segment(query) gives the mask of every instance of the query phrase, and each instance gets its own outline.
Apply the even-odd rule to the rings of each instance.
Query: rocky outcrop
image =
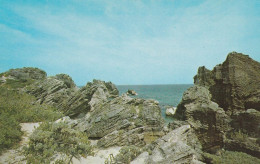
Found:
[[[194,84],[207,87],[212,95],[212,100],[220,105],[227,113],[231,115],[236,111],[244,111],[251,108],[255,109],[260,111],[260,63],[252,59],[247,55],[240,53],[233,52],[229,53],[226,59],[223,63],[218,65],[211,71],[208,70],[204,67],[200,67],[197,74],[194,78]]]
[[[131,162],[131,164],[144,163],[155,164],[159,163],[163,164],[182,163],[194,163],[200,164],[202,159],[201,152],[201,146],[199,141],[190,125],[184,125],[170,132],[166,135],[156,141],[151,145],[149,150],[148,148],[148,152],[146,151],[139,155],[135,160]]]
[[[64,109],[65,109],[65,114],[73,117],[78,115],[81,114],[86,114],[89,110],[93,111],[97,105],[101,104],[111,99],[119,96],[119,92],[115,86],[115,85],[110,82],[108,82],[97,80],[93,80],[93,82],[88,82],[85,86],[81,88],[66,100]]]
[[[68,75],[62,74],[58,74],[58,75],[46,78],[47,79],[39,81],[25,88],[26,92],[35,96],[40,103],[50,104],[56,107],[62,111],[69,116],[74,117],[80,114],[85,114],[92,109],[96,105],[104,102],[111,98],[117,97],[119,93],[115,85],[110,82],[106,82],[98,80],[94,80],[88,83],[83,87],[78,89],[72,79]]]
[[[50,77],[45,78],[47,79],[37,81],[34,83],[26,87],[25,90],[28,93],[35,96],[38,102],[42,104],[42,103],[46,103],[47,104],[52,105],[58,108],[62,108],[64,100],[68,99],[76,90],[76,86],[72,80],[68,75],[61,74],[59,75],[54,76]]]
[[[98,146],[103,147],[109,147],[115,145],[121,146],[128,145],[133,145],[142,146],[155,140],[165,134],[162,132],[163,122],[160,109],[157,102],[152,100],[137,99],[126,96],[128,95],[123,95],[107,102],[99,103],[95,106],[93,111],[89,112],[80,122],[77,127],[86,132],[89,137],[93,139],[99,139]]]
[[[126,93],[127,95],[134,96],[138,95],[136,91],[129,89],[128,90]]]
[[[214,152],[220,148],[222,148],[224,144],[224,140],[225,134],[229,129],[228,122],[229,124],[229,117],[226,115],[224,110],[218,106],[219,105],[211,100],[211,95],[208,89],[204,87],[198,86],[195,85],[184,92],[181,103],[178,105],[176,113],[176,118],[187,121],[191,126],[194,130],[200,142],[201,142],[203,151]]]

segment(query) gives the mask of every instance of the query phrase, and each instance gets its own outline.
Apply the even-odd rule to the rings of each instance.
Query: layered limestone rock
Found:
[[[47,104],[52,105],[58,108],[62,108],[63,106],[63,102],[77,90],[76,86],[71,78],[67,75],[63,74],[59,74],[59,75],[48,77],[45,79],[37,81],[34,83],[26,87],[25,90],[28,93],[35,96],[38,102],[42,104],[42,103],[46,103]]]
[[[222,148],[224,144],[224,140],[225,134],[229,129],[229,117],[226,115],[224,110],[218,106],[219,105],[211,100],[211,95],[208,89],[204,87],[198,86],[195,85],[184,92],[181,103],[178,106],[175,114],[177,119],[183,120],[188,122],[195,131],[198,138],[202,145],[203,151],[214,152],[220,148]]]
[[[157,102],[153,100],[148,100],[132,98],[126,95],[122,95],[107,102],[97,104],[93,111],[89,112],[80,122],[77,127],[86,132],[90,138],[95,139],[99,139],[98,146],[103,147],[108,147],[116,145],[120,146],[129,145],[133,145],[142,146],[155,140],[164,134],[162,131],[163,124],[163,120],[161,115],[161,111]]]
[[[110,82],[106,82],[98,80],[94,80],[88,83],[83,87],[78,89],[72,79],[68,75],[62,74],[58,74],[58,75],[46,78],[46,79],[37,82],[25,88],[26,92],[35,96],[40,103],[44,103],[52,105],[56,107],[62,111],[64,111],[65,115],[74,116],[81,114],[86,114],[92,108],[97,104],[102,103],[110,98],[118,96],[119,92],[115,86],[115,85]]]
[[[212,100],[217,103],[226,111],[230,114],[234,113],[236,111],[244,111],[251,108],[255,109],[260,111],[260,63],[252,59],[247,55],[240,53],[233,52],[229,53],[226,59],[223,63],[218,65],[211,71],[204,67],[200,67],[197,74],[194,78],[194,83],[198,85],[208,87],[212,95]]]
[[[132,164],[142,163],[151,164],[155,164],[159,163],[163,164],[182,163],[194,163],[200,164],[202,159],[201,152],[201,146],[199,141],[190,125],[184,125],[170,132],[166,135],[156,141],[150,146],[151,150],[148,149],[149,153],[146,151],[139,155],[135,160],[130,163]]]

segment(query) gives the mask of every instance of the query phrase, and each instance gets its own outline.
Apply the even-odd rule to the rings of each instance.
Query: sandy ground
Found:
[[[23,146],[27,144],[29,140],[29,136],[32,134],[33,130],[39,126],[39,123],[21,123],[22,131],[24,131],[25,132],[21,142],[20,143],[20,147],[19,147],[15,149],[8,150],[1,155],[0,158],[0,164],[4,164],[11,163],[11,164],[18,163],[25,164],[26,162],[21,159],[25,158],[19,153]],[[114,157],[118,154],[121,147],[110,147],[112,148],[97,150],[99,149],[95,149],[94,151],[95,155],[93,156],[89,156],[86,158],[81,158],[80,160],[76,159],[73,159],[73,164],[87,164],[85,163],[92,164],[104,164],[105,161],[112,153]],[[91,141],[91,143],[92,145],[96,145],[96,141]]]

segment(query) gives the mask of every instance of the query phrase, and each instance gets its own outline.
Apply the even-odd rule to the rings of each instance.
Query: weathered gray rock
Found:
[[[115,85],[110,82],[106,82],[98,80],[93,80],[93,82],[88,82],[86,85],[76,92],[66,100],[64,109],[65,109],[67,115],[72,116],[76,116],[80,114],[84,114],[91,110],[92,111],[94,110],[96,106],[112,99],[119,96],[119,92],[115,86]]]
[[[166,116],[174,116],[175,113],[177,108],[173,107],[169,107],[171,108],[167,108],[165,112]]]
[[[128,90],[126,93],[128,95],[134,96],[138,95],[136,91],[129,89]]]
[[[131,163],[133,164],[139,162],[137,161],[142,161],[143,163],[156,164],[162,164],[183,163],[194,163],[201,164],[202,157],[201,154],[201,146],[199,141],[190,125],[184,125],[170,132],[166,135],[156,141],[152,144],[154,145],[152,150],[148,150],[150,151],[150,156],[148,152],[144,152],[133,161]]]
[[[180,104],[178,105],[176,113],[176,118],[187,121],[195,131],[196,134],[202,145],[203,151],[214,152],[220,148],[222,148],[224,144],[223,140],[226,132],[230,129],[228,124],[230,120],[223,109],[219,107],[216,103],[211,101],[211,95],[207,88],[195,85],[184,92],[182,100]]]
[[[38,102],[47,104],[52,105],[60,109],[63,108],[63,104],[64,100],[68,99],[77,89],[76,86],[72,80],[68,75],[61,75],[61,74],[56,76],[48,77],[45,79],[37,81],[34,83],[26,87],[25,90],[28,93],[35,96]]]
[[[197,74],[194,78],[194,83],[198,85],[208,87],[212,95],[212,100],[217,103],[226,111],[231,115],[231,114],[241,110],[244,111],[247,109],[252,108],[260,111],[260,63],[252,59],[247,55],[240,53],[233,52],[228,54],[227,59],[223,63],[218,65],[211,71],[208,70],[204,67],[200,67]]]
[[[59,74],[53,77],[49,77],[43,80],[38,81],[29,86],[25,87],[26,92],[35,96],[40,103],[44,103],[52,105],[56,107],[62,111],[69,116],[74,117],[80,114],[85,114],[92,109],[94,109],[94,106],[98,104],[106,101],[110,98],[116,97],[119,93],[115,85],[110,82],[106,82],[97,80],[93,80],[93,82],[89,82],[83,87],[78,89],[72,79],[67,75],[63,74]]]
[[[129,97],[126,95],[122,95],[122,96],[115,98],[108,102],[100,103],[95,106],[93,111],[89,112],[80,122],[77,127],[86,132],[89,137],[93,139],[100,139],[98,142],[98,146],[103,147],[107,147],[115,145],[121,146],[128,145],[133,145],[142,146],[153,141],[164,134],[162,131],[163,124],[163,120],[161,115],[161,111],[156,101],[150,100],[136,99]]]

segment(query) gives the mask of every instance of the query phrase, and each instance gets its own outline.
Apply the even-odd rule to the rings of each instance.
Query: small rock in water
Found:
[[[138,95],[136,91],[128,89],[129,90],[125,93],[128,95],[134,96]]]
[[[173,116],[174,115],[176,111],[176,107],[169,107],[171,108],[167,108],[165,113],[166,113],[167,116]]]

